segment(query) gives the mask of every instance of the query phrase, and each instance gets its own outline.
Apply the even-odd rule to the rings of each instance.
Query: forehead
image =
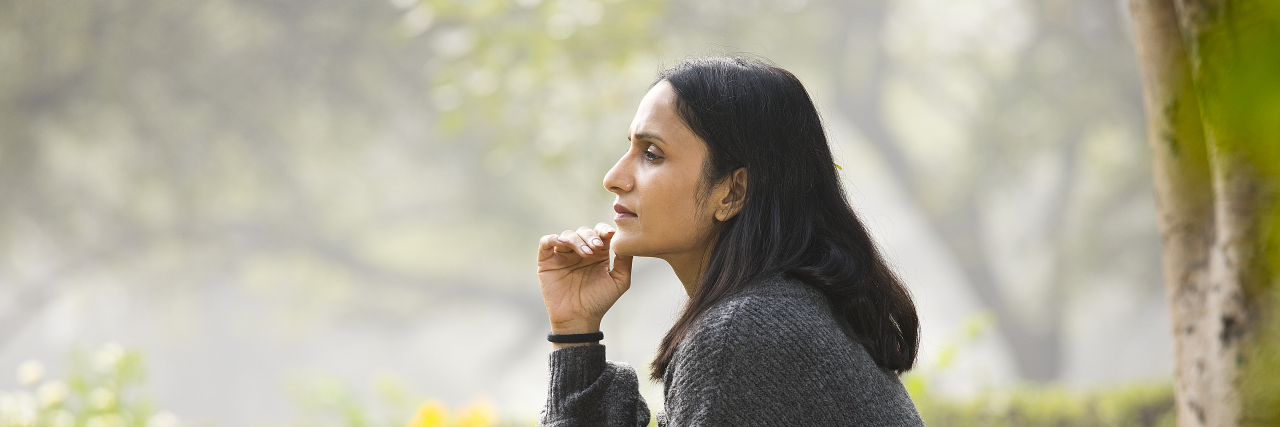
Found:
[[[666,139],[687,134],[693,136],[676,111],[676,105],[678,97],[676,92],[669,82],[664,80],[655,85],[643,98],[638,108],[630,129],[632,135],[645,133],[657,135]]]

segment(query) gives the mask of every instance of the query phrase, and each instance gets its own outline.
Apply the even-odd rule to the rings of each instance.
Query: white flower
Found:
[[[69,411],[64,409],[60,409],[53,412],[50,416],[51,421],[50,426],[53,427],[73,427],[75,424],[75,416]]]
[[[67,385],[60,381],[54,380],[42,384],[37,390],[37,396],[41,405],[47,408],[55,406],[63,402],[69,396],[69,389]]]
[[[108,372],[113,371],[124,355],[124,350],[123,346],[116,342],[112,342],[106,344],[97,351],[94,356],[94,364],[96,369],[101,372]]]
[[[29,359],[20,364],[17,371],[18,381],[27,386],[31,386],[36,384],[43,378],[45,371],[43,364],[39,361],[34,359]]]
[[[25,427],[34,426],[37,420],[38,409],[34,398],[30,393],[21,391],[9,394],[0,393],[0,425],[19,427]]]
[[[17,403],[14,395],[0,391],[0,426],[6,426],[11,424],[10,417],[17,412]]]
[[[91,391],[89,398],[90,403],[93,408],[105,410],[113,408],[116,403],[116,395],[110,390],[102,387],[98,387]]]
[[[404,15],[401,22],[401,26],[407,35],[412,36],[416,36],[424,32],[431,27],[435,18],[435,14],[428,4],[418,4],[410,9]],[[417,3],[417,0],[408,0],[409,3]]]
[[[148,419],[146,427],[179,427],[179,420],[175,415],[169,412],[159,412]]]

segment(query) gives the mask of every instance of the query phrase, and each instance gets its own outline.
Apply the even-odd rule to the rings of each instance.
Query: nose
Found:
[[[635,182],[627,164],[628,152],[605,174],[603,183],[605,188],[612,193],[619,194],[631,191]]]

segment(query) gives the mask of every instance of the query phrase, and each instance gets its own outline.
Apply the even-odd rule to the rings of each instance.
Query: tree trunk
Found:
[[[1280,329],[1276,316],[1280,218],[1276,210],[1280,187],[1280,51],[1280,7],[1263,0],[1130,0],[1130,5],[1142,76],[1164,247],[1165,272],[1175,338],[1177,409],[1180,426],[1280,425],[1280,356],[1276,355]]]

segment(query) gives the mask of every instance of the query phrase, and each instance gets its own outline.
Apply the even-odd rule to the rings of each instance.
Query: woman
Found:
[[[657,421],[666,426],[817,425],[900,426],[923,424],[897,376],[913,366],[918,345],[918,319],[909,293],[888,267],[844,196],[818,113],[801,83],[790,72],[754,60],[738,58],[689,59],[661,73],[640,105],[629,132],[630,149],[604,177],[604,186],[616,195],[616,230],[605,223],[540,239],[537,273],[551,324],[550,388],[540,424],[559,426],[645,426],[650,412],[638,392],[636,375],[630,366],[606,361],[599,328],[602,317],[629,287],[633,256],[650,256],[668,261],[691,299],[660,345],[650,378],[664,382],[665,406]]]

